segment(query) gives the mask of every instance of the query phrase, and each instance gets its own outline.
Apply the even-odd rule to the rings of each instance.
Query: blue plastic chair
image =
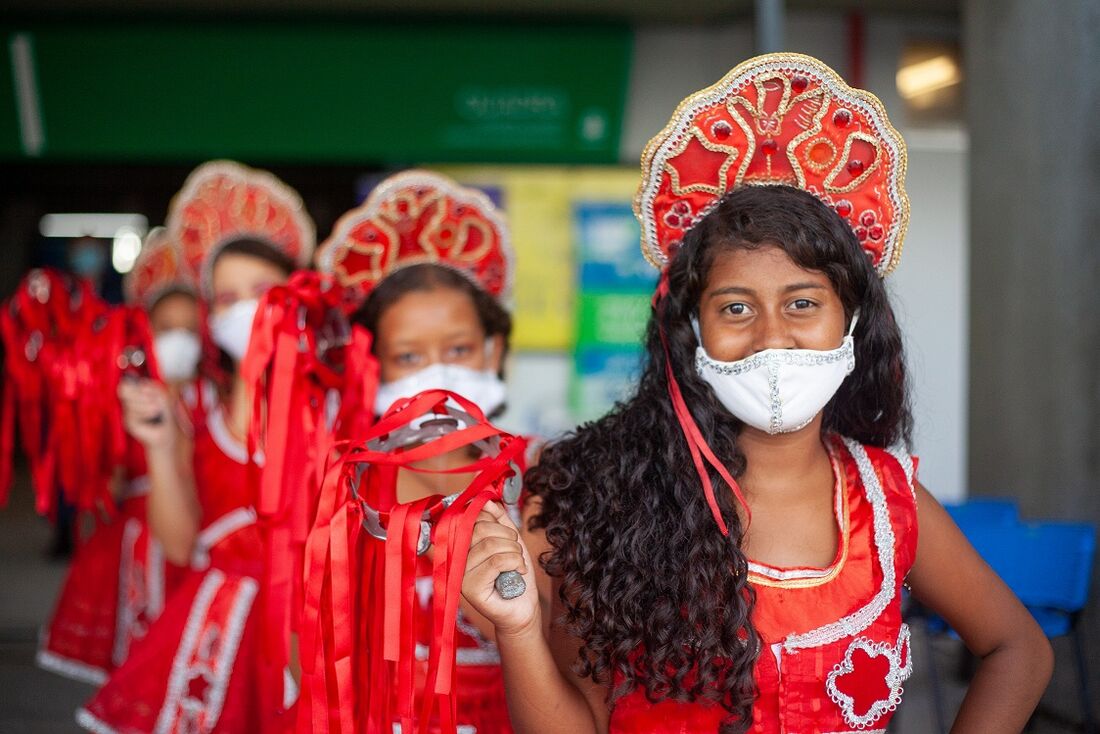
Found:
[[[1016,502],[1013,498],[991,497],[972,497],[960,503],[944,504],[945,509],[965,535],[969,535],[968,529],[988,526],[1001,527],[1019,522],[1019,510]],[[922,617],[929,634],[937,634],[949,631],[949,627],[941,617],[923,608],[914,609],[914,616]]]
[[[1070,636],[1073,646],[1085,732],[1095,732],[1079,618],[1088,600],[1091,576],[1097,541],[1095,527],[1089,524],[1062,522],[1020,522],[1008,516],[1008,509],[999,502],[985,507],[949,510],[975,548],[1027,607],[1048,637]],[[948,629],[941,618],[925,613],[930,635]],[[942,730],[943,720],[938,678],[932,665],[933,693]]]
[[[965,534],[967,526],[998,525],[1016,523],[1019,519],[1019,510],[1016,501],[1010,498],[992,497],[973,497],[961,503],[955,504],[945,504],[944,508]]]
[[[964,531],[975,548],[1028,608],[1032,611],[1048,636],[1056,637],[1070,632],[1072,617],[1083,609],[1088,599],[1092,565],[1096,549],[1096,530],[1092,525],[1066,522],[1035,522],[1003,527],[989,525],[970,527]]]

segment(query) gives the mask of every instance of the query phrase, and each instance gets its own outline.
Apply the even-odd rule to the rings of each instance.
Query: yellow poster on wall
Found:
[[[576,275],[573,208],[579,202],[630,202],[640,177],[636,169],[623,167],[487,166],[483,167],[439,167],[443,171],[465,184],[498,190],[510,226],[516,257],[513,348],[527,351],[563,351],[573,349],[575,323]]]

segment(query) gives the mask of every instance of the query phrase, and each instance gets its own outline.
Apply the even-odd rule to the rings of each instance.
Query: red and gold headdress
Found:
[[[170,292],[181,291],[194,293],[196,289],[194,274],[184,262],[181,252],[168,237],[166,229],[158,226],[149,232],[140,253],[124,283],[124,292],[127,302],[134,305],[139,305],[148,311],[162,297]]]
[[[318,269],[333,274],[342,285],[368,293],[377,283],[396,270],[416,264],[431,263],[450,267],[471,279],[475,284],[506,306],[510,303],[514,265],[509,232],[502,215],[485,194],[475,189],[464,187],[443,175],[423,170],[411,170],[391,176],[378,185],[363,204],[347,213],[338,221],[332,234],[321,246],[318,257]]]
[[[201,165],[190,174],[182,189],[172,201],[167,218],[168,237],[179,246],[187,264],[199,277],[204,290],[209,291],[212,264],[221,247],[235,239],[249,237],[265,242],[287,255],[300,267],[308,267],[316,242],[315,228],[298,193],[271,174],[230,161],[211,161]]]
[[[679,105],[667,126],[649,142],[642,157],[642,180],[633,204],[641,226],[643,251],[650,263],[663,268],[686,232],[730,190],[746,184],[785,184],[805,190],[821,198],[850,224],[881,277],[897,266],[908,222],[909,204],[904,188],[907,155],[904,141],[888,120],[881,102],[872,94],[849,87],[830,67],[811,57],[788,52],[756,57],[740,64],[714,85],[690,96]]]

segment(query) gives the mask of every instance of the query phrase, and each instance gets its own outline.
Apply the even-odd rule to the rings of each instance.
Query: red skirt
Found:
[[[257,635],[253,612],[258,583],[250,576],[212,568],[204,572],[193,572],[170,598],[162,614],[131,652],[130,656],[86,706],[77,712],[77,722],[90,731],[108,733],[167,732],[247,732],[258,718],[259,709],[253,681],[256,673],[251,669],[257,658]]]
[[[77,549],[63,585],[51,619],[42,631],[37,658],[41,667],[84,682],[100,684],[125,660],[133,643],[145,635],[149,625],[162,611],[166,594],[179,579],[184,570],[166,564],[159,546],[152,538],[145,519],[146,501],[142,495],[123,500],[118,518],[98,526],[88,541]]]

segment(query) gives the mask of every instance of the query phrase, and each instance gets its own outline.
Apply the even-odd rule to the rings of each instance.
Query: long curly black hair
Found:
[[[748,730],[755,691],[753,668],[761,643],[750,622],[755,596],[747,580],[747,561],[740,547],[744,529],[726,485],[711,468],[711,480],[730,533],[724,537],[715,524],[669,396],[662,328],[668,343],[668,359],[691,412],[710,447],[735,477],[743,474],[747,463],[737,444],[741,423],[725,410],[693,368],[697,343],[690,324],[716,255],[734,249],[778,245],[801,267],[826,273],[850,316],[860,310],[855,334],[856,366],[824,411],[823,430],[881,447],[910,442],[911,426],[901,336],[882,282],[846,222],[815,196],[787,186],[746,186],[730,193],[686,235],[668,270],[668,295],[653,308],[645,339],[646,358],[636,394],[600,418],[547,447],[526,482],[543,504],[531,527],[544,529],[552,550],[540,560],[550,575],[561,580],[562,619],[556,621],[582,642],[575,670],[611,688],[609,705],[639,687],[650,700],[713,701],[729,712],[719,731],[733,733]]]

